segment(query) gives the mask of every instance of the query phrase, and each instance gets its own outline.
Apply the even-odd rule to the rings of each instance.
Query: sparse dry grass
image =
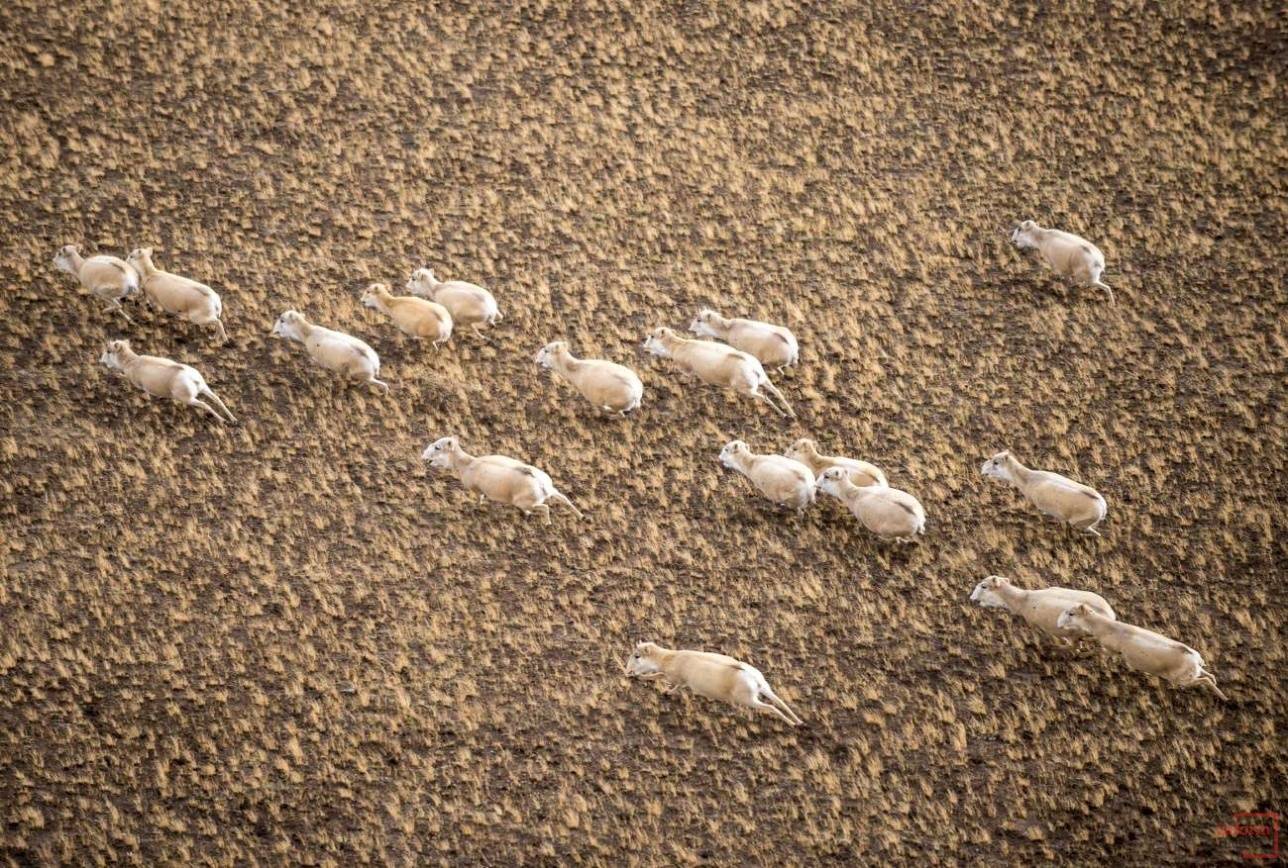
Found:
[[[0,218],[4,242],[0,299],[0,852],[9,863],[780,863],[825,861],[1214,863],[1239,852],[1211,831],[1236,809],[1287,808],[1284,695],[1285,149],[1282,24],[1272,3],[1115,3],[1100,16],[1054,4],[686,4],[468,7],[341,0],[306,16],[260,0],[121,4],[10,2],[0,5]],[[166,265],[222,291],[230,344],[132,304],[135,347],[196,364],[245,424],[225,430],[108,377],[94,361],[120,326],[48,265],[68,240],[94,251],[153,244]],[[1199,647],[1233,702],[1170,690],[1101,655],[1062,656],[1013,620],[968,606],[969,589],[987,572],[1099,590],[1126,618]],[[781,448],[801,436],[878,463],[928,507],[929,537],[913,551],[878,545],[826,499],[800,520],[772,513],[713,459],[728,438]],[[802,366],[778,380],[801,417],[794,423],[715,389],[692,390],[638,348],[647,327],[686,322],[712,300],[791,327],[802,338]],[[754,663],[810,723],[801,730],[623,680],[619,663],[637,638],[728,652]],[[437,356],[357,304],[361,287],[426,265],[491,287],[507,315],[490,347],[461,333]],[[416,459],[423,444],[444,433],[542,465],[589,516],[583,525],[558,512],[550,529],[507,508],[483,509]],[[1001,447],[1096,486],[1111,502],[1103,541],[1071,540],[976,469]],[[339,384],[266,334],[290,306],[364,337],[382,354],[390,398]],[[604,418],[535,368],[531,354],[554,337],[640,369],[649,392],[632,419]],[[1009,220],[1027,216],[1087,235],[1105,251],[1120,305],[1060,283],[1005,243]]]

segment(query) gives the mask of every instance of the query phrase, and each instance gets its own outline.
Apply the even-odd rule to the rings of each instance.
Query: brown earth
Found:
[[[445,5],[337,2],[307,13],[263,0],[110,4],[11,0],[1,6],[0,527],[0,852],[9,864],[702,863],[1210,863],[1236,861],[1242,845],[1214,834],[1235,810],[1287,809],[1284,579],[1286,156],[1283,19],[1275,3],[747,3]],[[928,507],[929,535],[911,550],[877,545],[830,499],[798,518],[776,514],[714,459],[727,438],[771,452],[808,433],[826,449],[872,459]],[[1101,591],[1121,615],[1200,648],[1231,701],[1135,674],[1105,652],[1062,653],[1011,618],[967,603],[974,583],[989,573]],[[702,304],[789,324],[802,339],[802,364],[781,380],[798,422],[690,381],[639,348],[650,326],[684,326]],[[211,282],[223,294],[230,344],[129,302],[136,326],[113,320],[49,262],[70,241],[94,253],[154,245],[158,265]],[[492,288],[506,315],[491,346],[461,333],[438,355],[405,339],[356,298],[368,281],[401,282],[425,264]],[[734,654],[757,665],[809,723],[802,729],[620,677],[631,642],[641,638]],[[445,434],[543,466],[588,514],[545,524],[503,507],[483,507],[418,461],[423,446]],[[977,470],[999,448],[1096,486],[1111,503],[1103,540],[1070,537]],[[245,424],[223,430],[182,405],[150,400],[96,364],[104,339],[127,334],[137,348],[197,365]],[[645,406],[626,421],[602,417],[531,363],[542,343],[563,336],[580,352],[633,364],[646,380]],[[288,306],[366,338],[382,355],[390,397],[339,383],[267,332]],[[1056,278],[1006,242],[1011,221],[1027,217],[1084,234],[1104,249],[1119,304]]]

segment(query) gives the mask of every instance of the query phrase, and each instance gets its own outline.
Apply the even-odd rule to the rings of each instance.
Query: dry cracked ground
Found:
[[[926,3],[517,3],[46,2],[11,0],[0,7],[0,553],[0,860],[8,864],[1036,864],[1213,864],[1239,861],[1242,843],[1216,834],[1234,812],[1288,809],[1285,685],[1285,238],[1288,232],[1284,18],[1274,2]],[[872,459],[927,506],[929,534],[914,548],[878,545],[830,498],[798,517],[776,513],[715,460],[728,438],[773,452],[808,434],[827,450]],[[968,604],[970,589],[988,573],[1100,591],[1126,619],[1198,647],[1230,701],[1130,672],[1110,653],[1056,649],[1012,617]],[[685,326],[700,305],[788,324],[802,339],[802,362],[779,383],[800,414],[795,421],[694,382],[639,347],[652,326]],[[160,266],[210,282],[224,297],[229,344],[129,301],[134,326],[111,316],[49,263],[61,244],[99,253],[152,245]],[[754,663],[808,721],[802,728],[621,677],[627,649],[638,639],[723,651]],[[400,284],[422,265],[492,288],[506,316],[488,343],[460,333],[439,353],[406,339],[357,298],[371,280]],[[545,468],[586,513],[543,522],[474,500],[418,459],[428,441],[455,432],[472,451],[510,453]],[[1000,448],[1098,487],[1111,504],[1102,539],[1070,537],[977,468]],[[149,399],[96,364],[105,340],[127,335],[138,349],[197,365],[243,423],[221,429],[185,406]],[[537,348],[555,337],[641,371],[646,403],[627,420],[603,417],[532,364]],[[389,397],[338,382],[267,332],[287,307],[366,338],[382,356]],[[1012,221],[1028,217],[1088,236],[1105,251],[1118,304],[1057,278],[1007,243]]]

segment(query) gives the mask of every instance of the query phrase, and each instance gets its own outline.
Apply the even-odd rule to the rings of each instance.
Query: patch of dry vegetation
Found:
[[[258,861],[776,863],[804,860],[1153,863],[1230,859],[1238,847],[1211,834],[1235,809],[1285,808],[1283,599],[1285,116],[1282,30],[1272,3],[1111,4],[1111,10],[1044,4],[631,4],[449,6],[340,0],[304,15],[261,1],[115,5],[11,0],[0,8],[0,224],[5,242],[0,299],[0,851],[10,863]],[[227,430],[110,378],[94,361],[122,328],[48,264],[69,240],[92,252],[152,244],[167,266],[222,293],[230,343],[132,303],[135,347],[196,365],[245,422]],[[928,537],[911,551],[881,546],[829,500],[795,521],[773,513],[723,475],[713,456],[732,437],[779,449],[803,435],[877,463],[927,506]],[[1200,648],[1232,703],[1132,674],[1109,655],[1060,656],[1017,623],[969,606],[970,588],[989,572],[1101,591],[1122,616]],[[802,340],[801,365],[777,380],[801,417],[792,422],[718,389],[695,390],[638,346],[646,330],[718,300],[724,310],[788,325]],[[731,653],[759,667],[810,723],[798,729],[623,680],[619,665],[636,638]],[[506,314],[490,345],[460,333],[437,355],[359,308],[360,288],[424,266],[492,288]],[[484,508],[416,459],[426,442],[445,434],[543,466],[589,515],[545,526],[504,507]],[[1111,503],[1104,540],[1071,540],[976,468],[1003,446],[1100,489]],[[639,369],[649,391],[631,419],[606,418],[538,372],[532,353],[556,337]],[[267,335],[286,307],[365,338],[380,352],[390,397],[343,385]],[[1007,246],[1009,220],[1027,217],[1084,234],[1105,250],[1119,305],[1059,281]]]

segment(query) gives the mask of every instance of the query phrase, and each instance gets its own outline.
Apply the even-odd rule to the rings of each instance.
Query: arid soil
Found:
[[[129,2],[0,3],[0,779],[0,861],[9,864],[1039,864],[1203,865],[1237,862],[1244,843],[1216,835],[1236,810],[1288,811],[1284,506],[1288,199],[1284,19],[1276,3],[667,3]],[[727,439],[778,452],[800,436],[876,463],[927,507],[929,532],[917,547],[879,544],[829,497],[799,517],[778,512],[715,460]],[[1230,701],[1129,671],[1114,654],[1058,649],[1011,615],[970,605],[969,591],[988,573],[1099,591],[1121,617],[1199,648]],[[801,365],[778,379],[799,420],[697,383],[639,346],[652,326],[684,327],[702,305],[789,325],[802,341]],[[96,254],[152,245],[159,266],[209,282],[223,295],[229,342],[129,300],[130,327],[49,264],[67,242]],[[808,723],[802,728],[621,676],[632,643],[640,639],[728,653],[756,665]],[[489,343],[462,332],[436,354],[357,302],[369,281],[401,285],[420,266],[490,287],[505,312]],[[418,460],[426,443],[453,432],[475,453],[503,452],[543,467],[587,515],[543,520],[475,499]],[[1111,505],[1101,540],[1069,535],[978,468],[1001,448],[1098,488]],[[109,337],[197,366],[243,422],[223,429],[191,408],[148,398],[96,363]],[[390,396],[343,383],[267,333],[286,308],[365,338],[381,355]],[[645,405],[627,419],[604,417],[532,361],[553,338],[640,371]],[[1104,250],[1118,302],[1058,278],[1007,242],[1012,222],[1026,217],[1085,235]]]

